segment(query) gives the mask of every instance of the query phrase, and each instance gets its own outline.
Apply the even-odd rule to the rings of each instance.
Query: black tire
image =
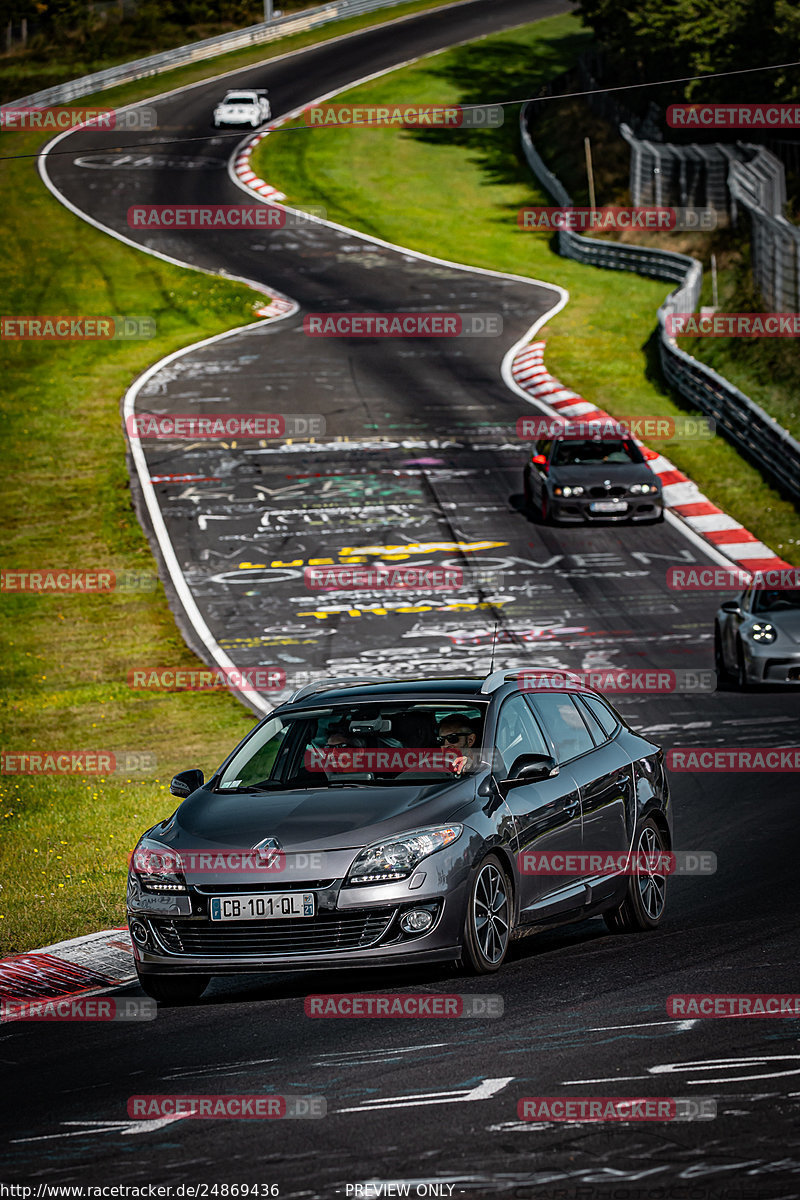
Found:
[[[206,975],[173,975],[139,974],[138,979],[139,985],[146,994],[160,1003],[167,1004],[179,1004],[190,1003],[200,998],[208,985],[211,977]]]
[[[721,631],[719,625],[715,622],[714,635],[714,665],[717,678],[718,684],[728,682],[730,676],[724,660]]]
[[[737,643],[737,657],[736,686],[741,691],[746,691],[750,688],[750,684],[747,675],[743,649],[740,640]]]
[[[543,491],[539,509],[539,520],[542,525],[548,525],[553,521],[550,513],[548,504],[547,493]]]
[[[486,974],[496,972],[505,960],[510,942],[511,924],[513,907],[511,886],[506,869],[494,854],[490,854],[480,863],[470,888],[462,940],[461,966],[470,974]]]
[[[653,871],[638,875],[632,874],[628,880],[626,896],[620,906],[603,914],[606,924],[613,933],[630,933],[654,930],[660,923],[665,909],[667,874]],[[648,817],[641,824],[634,839],[634,852],[646,855],[655,855],[666,850],[664,835],[652,817]]]

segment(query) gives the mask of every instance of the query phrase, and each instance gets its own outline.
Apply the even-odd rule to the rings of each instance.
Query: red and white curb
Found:
[[[237,154],[233,162],[233,172],[238,180],[265,200],[277,203],[286,199],[285,194],[262,179],[252,169],[250,160],[253,150],[271,131],[284,123],[289,117],[282,117],[270,123],[268,127],[253,136]],[[268,318],[274,318],[286,315],[298,309],[298,305],[288,298],[277,293],[271,293],[272,299],[269,304],[255,310],[256,314]]]
[[[643,446],[649,467],[661,479],[665,506],[717,551],[749,572],[791,567],[767,546],[702,494],[696,484],[680,471],[665,456]],[[555,416],[589,421],[614,420],[612,416],[588,402],[554,378],[544,365],[545,341],[536,341],[522,348],[515,356],[511,368],[511,373],[516,385],[534,398],[538,405],[550,408]]]
[[[269,303],[254,309],[256,315],[269,319],[281,317],[289,314],[297,310],[298,306],[295,302],[286,297],[273,292]]]
[[[58,943],[38,950],[0,960],[0,1000],[53,1000],[64,997],[93,996],[113,988],[127,985],[136,979],[132,945],[127,928],[107,930]]]
[[[266,200],[278,202],[287,199],[285,194],[259,177],[252,169],[250,159],[256,146],[275,129],[279,127],[288,120],[288,115],[272,122],[264,129],[249,139],[236,155],[233,164],[233,171],[237,178],[246,186]]]

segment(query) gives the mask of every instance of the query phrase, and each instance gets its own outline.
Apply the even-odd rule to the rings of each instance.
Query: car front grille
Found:
[[[313,918],[285,919],[268,922],[214,922],[192,919],[177,921],[151,918],[150,922],[162,945],[170,953],[224,958],[242,956],[254,957],[322,953],[363,949],[376,944],[388,930],[396,910],[386,907],[351,914],[333,913],[320,913]]]
[[[277,875],[274,882],[267,886],[260,884],[247,883],[237,884],[192,884],[192,890],[200,896],[212,896],[244,893],[248,895],[256,893],[267,895],[280,889],[281,877]],[[335,879],[299,881],[292,879],[288,885],[291,891],[309,891],[322,890],[330,887],[335,883]]]
[[[588,494],[593,498],[611,498],[624,497],[626,493],[626,489],[621,486],[610,486],[596,485],[588,488]]]

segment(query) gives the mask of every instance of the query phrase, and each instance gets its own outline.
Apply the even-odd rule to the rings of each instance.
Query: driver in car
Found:
[[[444,718],[440,723],[438,729],[437,743],[444,748],[453,748],[457,755],[448,765],[456,776],[471,773],[477,769],[479,757],[477,746],[478,736],[472,724],[468,719],[457,716]]]

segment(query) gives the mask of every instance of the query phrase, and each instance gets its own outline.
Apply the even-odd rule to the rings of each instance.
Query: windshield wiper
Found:
[[[264,781],[258,784],[247,785],[235,788],[220,788],[216,789],[218,794],[241,794],[254,793],[271,790],[275,790],[287,786],[273,781]]]
[[[368,788],[372,788],[376,786],[382,786],[382,781],[370,781],[358,780],[356,781],[328,782],[326,788],[350,788],[355,787]]]

